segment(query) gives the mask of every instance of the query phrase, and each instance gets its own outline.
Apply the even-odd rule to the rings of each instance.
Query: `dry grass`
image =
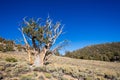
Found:
[[[5,80],[11,80],[9,79],[16,80],[24,79],[33,80],[38,80],[43,78],[45,80],[76,80],[80,79],[87,80],[96,80],[94,79],[104,80],[108,79],[113,80],[111,79],[119,80],[120,78],[120,63],[111,62],[97,61],[91,60],[87,60],[73,59],[64,57],[54,56],[53,56],[48,60],[49,64],[45,66],[36,68],[33,68],[33,70],[30,69],[30,65],[27,64],[26,54],[9,52],[10,53],[0,53],[0,76],[2,72],[2,74],[5,78],[6,76]],[[17,62],[5,62],[6,58],[12,58],[10,57],[17,59]]]
[[[64,69],[68,71],[68,73],[71,73],[72,71],[73,74],[78,76],[79,75],[84,76],[85,74],[88,78],[88,76],[102,78],[106,76],[111,77],[118,77],[116,78],[120,79],[120,63],[116,62],[108,62],[100,61],[90,60],[86,60],[74,59],[63,57],[56,56],[52,56],[49,60],[50,63],[54,64],[55,67],[60,67],[60,66]]]
[[[20,61],[27,61],[27,57],[26,59],[27,55],[26,53],[13,52],[5,52],[7,53],[0,52],[0,60],[5,60],[7,58],[14,58]]]

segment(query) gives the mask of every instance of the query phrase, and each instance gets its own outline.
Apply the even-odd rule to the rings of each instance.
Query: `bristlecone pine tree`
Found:
[[[26,49],[28,56],[29,63],[35,66],[43,66],[47,59],[59,49],[65,45],[66,45],[66,41],[62,41],[59,45],[52,49],[51,48],[56,41],[56,40],[62,32],[63,28],[63,24],[62,26],[60,22],[55,22],[57,23],[53,24],[51,19],[48,17],[45,21],[44,23],[39,17],[37,20],[36,20],[32,18],[28,19],[27,20],[24,16],[23,20],[23,24],[21,28],[19,29],[21,32],[25,43]]]

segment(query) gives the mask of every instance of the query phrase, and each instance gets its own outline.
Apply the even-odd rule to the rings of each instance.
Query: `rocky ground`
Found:
[[[30,66],[27,62],[27,55],[22,53],[12,53],[14,52],[4,53],[0,52],[0,80],[120,80],[120,63],[114,62],[105,62],[101,61],[87,60],[73,59],[64,57],[54,56],[54,55],[48,60],[48,64],[42,67],[38,67]]]

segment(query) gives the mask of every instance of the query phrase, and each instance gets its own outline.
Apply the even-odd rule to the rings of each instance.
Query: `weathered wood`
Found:
[[[23,34],[23,31],[24,27],[20,29],[21,32],[25,43],[27,54],[28,52],[28,59],[30,64],[34,64],[33,65],[38,67],[39,66],[43,66],[45,62],[52,54],[50,54],[46,55],[49,50],[50,52],[50,49],[52,46],[56,41],[56,40],[62,32],[63,28],[63,27],[64,26],[60,27],[61,26],[60,22],[57,22],[53,27],[52,22],[52,20],[48,17],[46,20],[46,21],[45,25],[41,27],[38,25],[37,25],[40,19],[39,18],[35,21],[36,20],[31,19],[32,21],[30,22],[25,19],[27,18],[23,18],[23,21],[26,26],[28,31],[26,33],[24,32]],[[25,36],[29,36],[30,39],[31,37],[32,48],[31,50],[31,46],[28,42]],[[42,36],[42,37],[39,36],[43,35]],[[31,54],[34,53],[33,55]],[[47,42],[46,40],[47,38]],[[53,51],[55,51],[54,49]],[[31,30],[28,30],[29,29]],[[43,30],[45,31],[42,31]],[[31,31],[33,32],[30,32]],[[27,35],[24,35],[25,34]]]

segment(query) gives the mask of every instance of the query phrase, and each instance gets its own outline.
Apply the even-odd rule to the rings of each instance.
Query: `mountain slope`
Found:
[[[3,80],[119,80],[120,78],[120,63],[110,62],[99,61],[91,60],[87,60],[75,59],[63,57],[57,56],[52,55],[48,61],[48,62],[49,63],[42,67],[38,67],[30,66],[27,62],[26,56],[28,56],[24,53],[14,53],[10,52],[8,53],[0,53],[0,78],[3,78]]]
[[[72,52],[67,52],[65,55],[65,56],[73,58],[82,59],[96,60],[109,61],[120,61],[120,42],[115,42],[113,43],[108,43],[96,45],[88,46],[84,48],[77,50],[76,50]]]

